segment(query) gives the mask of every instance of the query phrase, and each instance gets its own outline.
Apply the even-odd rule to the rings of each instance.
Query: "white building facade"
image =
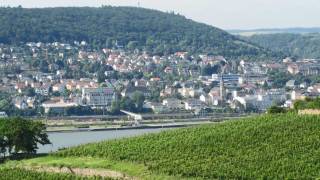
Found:
[[[98,88],[83,88],[82,91],[82,105],[87,106],[89,106],[95,108],[103,108],[105,107],[110,108],[112,103],[112,102],[117,100],[117,97],[115,92],[113,88],[107,87],[100,87]]]

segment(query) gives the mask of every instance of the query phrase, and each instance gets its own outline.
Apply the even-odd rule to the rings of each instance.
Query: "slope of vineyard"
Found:
[[[139,137],[120,140],[116,140],[86,145],[81,146],[61,151],[51,156],[58,158],[94,157],[104,159],[120,162],[129,162],[144,165],[150,172],[175,176],[205,178],[211,179],[216,178],[256,179],[257,178],[280,179],[307,179],[320,177],[320,116],[298,116],[294,114],[286,114],[284,115],[268,115],[236,121],[228,122],[217,125],[209,125],[164,132],[157,134],[147,135]]]

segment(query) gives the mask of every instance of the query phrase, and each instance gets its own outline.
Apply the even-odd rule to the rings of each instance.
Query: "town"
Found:
[[[287,58],[282,60],[250,61],[226,59],[222,56],[204,55],[193,55],[186,52],[177,52],[173,54],[158,56],[151,55],[138,50],[124,50],[120,45],[115,49],[95,49],[84,41],[67,44],[57,42],[51,43],[32,42],[15,46],[2,44],[0,48],[1,96],[5,97],[0,102],[1,116],[28,116],[33,117],[40,116],[115,115],[122,114],[121,110],[138,113],[170,114],[189,112],[201,116],[216,112],[226,112],[243,113],[247,112],[262,113],[272,106],[292,107],[294,101],[308,97],[316,97],[320,95],[320,80],[318,76],[320,72],[320,62],[314,59],[297,59]]]

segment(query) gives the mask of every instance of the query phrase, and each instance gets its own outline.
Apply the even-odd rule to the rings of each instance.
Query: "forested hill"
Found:
[[[35,9],[13,8],[0,8],[0,43],[16,43],[33,41],[52,42],[56,41],[69,42],[85,40],[94,46],[99,47],[108,46],[106,47],[122,46],[129,49],[139,49],[146,50],[155,54],[172,53],[178,51],[188,51],[194,53],[210,53],[218,55],[223,55],[227,57],[261,57],[275,55],[271,52],[233,36],[222,30],[217,28],[190,20],[180,15],[141,8],[127,7],[117,7],[105,6],[107,7],[95,8],[84,7],[80,8],[51,8]]]
[[[285,33],[281,34],[275,34],[255,35],[247,37],[242,37],[246,40],[259,45],[263,47],[271,50],[280,52],[291,56],[295,56],[301,58],[316,58],[316,59],[320,58],[320,33],[300,34],[296,34]]]

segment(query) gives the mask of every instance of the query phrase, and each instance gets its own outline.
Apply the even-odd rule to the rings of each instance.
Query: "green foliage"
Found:
[[[287,34],[284,33],[280,34],[273,34],[255,35],[248,37],[244,37],[244,39],[261,46],[277,52],[281,52],[287,55],[288,56],[294,56],[302,58],[320,58],[320,35],[319,33],[309,34]]]
[[[145,99],[145,95],[144,97],[143,93],[139,92],[135,92],[132,96],[132,99],[135,104],[135,111],[138,112],[142,112],[143,110],[143,106]]]
[[[218,74],[220,69],[220,66],[219,65],[215,65],[213,66],[209,64],[207,65],[205,65],[201,70],[201,74],[204,76],[211,76],[213,74]]]
[[[272,86],[275,88],[281,88],[285,87],[286,83],[293,78],[293,76],[286,72],[278,71],[270,71],[269,73],[268,71],[268,76],[273,82]]]
[[[319,97],[314,99],[308,98],[305,100],[299,100],[294,103],[294,109],[297,110],[312,109],[320,109],[320,99]]]
[[[9,94],[1,92],[0,93],[0,111],[3,111],[9,114],[10,112],[13,108],[13,104],[11,102],[12,100]]]
[[[145,99],[144,95],[140,92],[135,92],[132,96],[132,98],[127,97],[123,97],[119,100],[121,101],[116,101],[112,102],[111,109],[110,113],[111,112],[113,114],[119,114],[120,112],[120,110],[125,110],[133,112],[143,112],[144,110],[143,106]]]
[[[28,170],[20,169],[17,168],[13,169],[6,168],[4,169],[0,169],[0,175],[1,173],[0,180],[45,180],[43,179],[48,180],[100,180],[104,179],[108,180],[109,179],[111,180],[111,178],[91,177],[84,177],[76,176],[72,174],[63,174],[53,173],[37,172]]]
[[[29,97],[32,97],[36,95],[34,88],[30,87],[28,87],[24,90],[23,94],[24,94]]]
[[[275,114],[286,113],[287,112],[285,108],[276,106],[273,106],[269,108],[267,112],[269,113],[267,114]]]
[[[122,99],[121,97],[120,104],[120,109],[121,109],[133,112],[134,110],[135,112],[135,105],[133,101],[128,97],[123,97]]]
[[[195,127],[163,132],[158,134],[147,135],[139,137],[104,142],[81,146],[58,152],[54,156],[73,157],[89,157],[104,158],[119,161],[126,161],[144,164],[150,170],[157,173],[172,175],[180,175],[184,177],[195,177],[209,179],[312,179],[320,176],[319,170],[320,168],[319,155],[320,140],[320,116],[298,116],[295,114],[285,114],[281,115],[266,115],[237,121],[233,121],[220,124]]]
[[[20,153],[35,153],[38,148],[38,144],[50,144],[48,136],[45,132],[46,126],[39,122],[27,120],[20,118],[5,118],[0,120],[0,149],[3,154],[7,153],[6,152],[15,154]]]
[[[151,90],[151,94],[149,99],[154,102],[160,102],[160,88],[155,87],[157,88],[152,88]]]
[[[110,47],[123,47],[130,50],[136,49],[145,50],[153,54],[170,54],[179,51],[187,51],[191,53],[207,53],[215,55],[222,55],[226,57],[263,57],[276,55],[271,52],[233,36],[224,31],[214,27],[200,23],[197,23],[182,16],[171,13],[164,13],[159,11],[130,7],[115,7],[108,6],[100,8],[90,8],[86,7],[78,8],[52,8],[34,9],[12,8],[0,8],[0,43],[40,42],[52,42],[56,41],[73,43],[75,41],[79,41],[86,40],[93,48]],[[44,73],[48,70],[47,64],[41,61],[39,66]]]
[[[119,114],[121,109],[120,108],[120,102],[118,101],[113,101],[111,105],[111,111],[110,109],[111,114]]]
[[[73,169],[74,168],[85,169],[102,170],[120,172],[127,178],[119,178],[119,180],[128,179],[132,179],[129,177],[136,177],[133,179],[162,179],[171,180],[167,178],[158,178],[160,176],[155,175],[156,178],[144,178],[150,176],[150,172],[146,168],[146,167],[142,165],[138,165],[135,163],[124,162],[112,161],[105,159],[101,158],[83,157],[67,157],[69,158],[62,157],[58,157],[49,155],[47,156],[41,156],[36,158],[26,159],[18,161],[8,161],[2,166],[3,168],[28,167],[28,168],[47,167],[60,168],[65,167]],[[172,179],[173,180],[177,179]]]
[[[93,109],[89,107],[85,106],[76,106],[74,107],[70,107],[66,109],[66,115],[71,116],[76,116],[91,115],[95,115],[95,113]]]

